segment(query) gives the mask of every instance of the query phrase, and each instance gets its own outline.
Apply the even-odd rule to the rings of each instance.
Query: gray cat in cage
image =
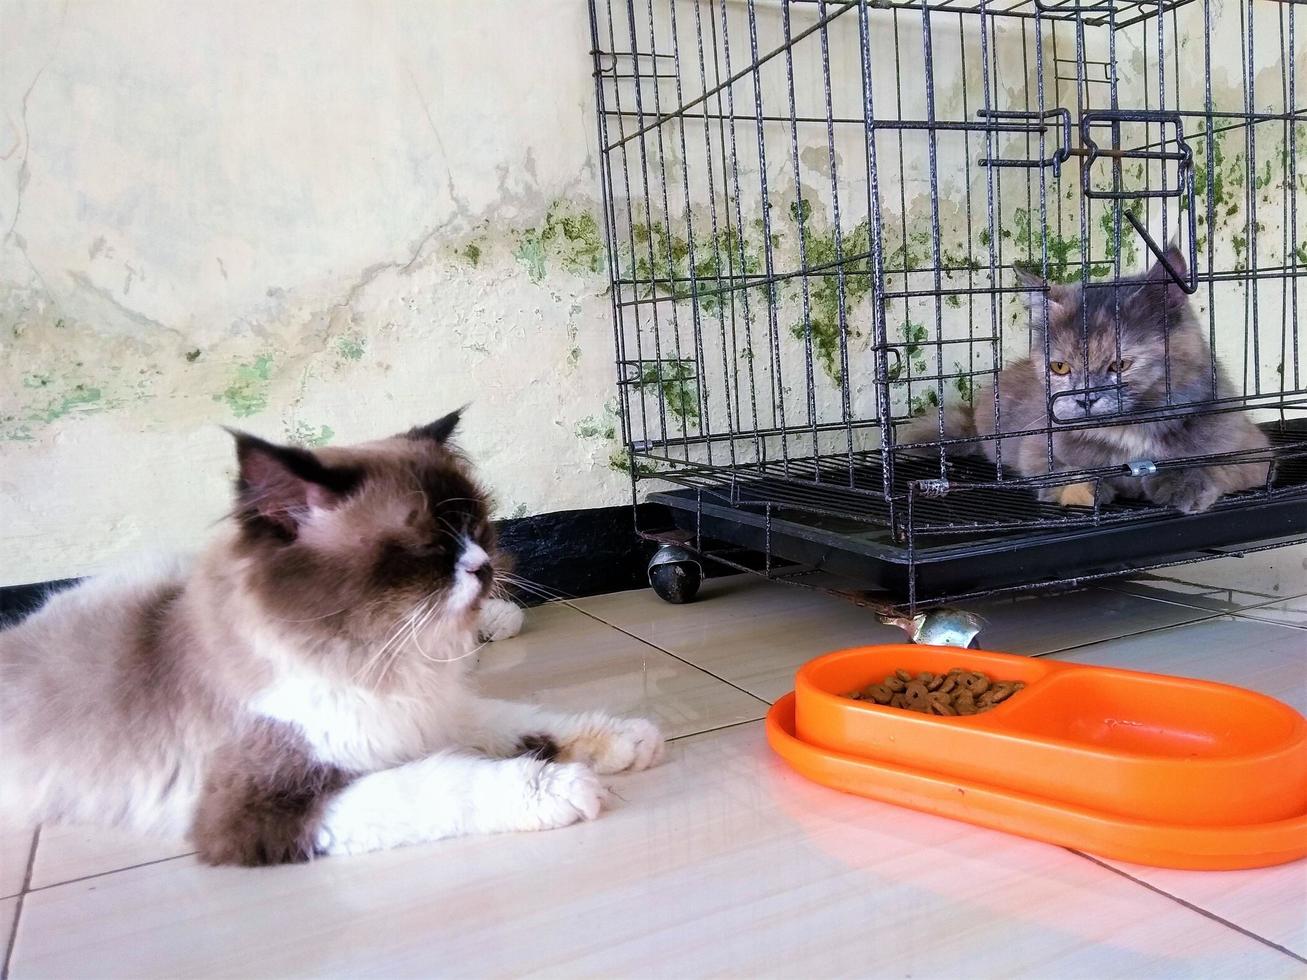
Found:
[[[981,455],[1024,478],[1146,461],[1158,463],[1185,457],[1219,457],[1208,464],[1169,468],[1161,464],[1153,475],[1124,475],[1043,488],[1040,498],[1067,506],[1091,506],[1120,497],[1141,498],[1188,513],[1206,512],[1224,495],[1266,485],[1269,465],[1267,458],[1268,438],[1243,411],[1222,411],[1218,403],[1237,391],[1215,358],[1186,294],[1160,261],[1145,273],[1113,284],[1050,284],[1033,272],[1016,270],[1034,333],[1031,355],[1003,366],[998,378],[998,412],[992,383],[977,385],[970,405],[947,406],[942,414],[912,420],[901,432],[899,443],[928,443],[943,438],[967,440],[947,447],[949,455]],[[1174,245],[1165,258],[1182,279],[1186,274],[1186,261]],[[1050,400],[1056,422],[1077,423],[1075,429],[1053,425],[1051,470],[1049,456]],[[1144,420],[1112,425],[1115,415],[1151,412]],[[1102,426],[1080,425],[1101,416]]]

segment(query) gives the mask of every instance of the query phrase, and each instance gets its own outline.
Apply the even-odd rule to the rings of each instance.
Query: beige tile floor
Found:
[[[1307,861],[1266,871],[1198,874],[1118,864],[825,790],[792,774],[768,752],[758,719],[805,659],[838,646],[899,639],[869,614],[823,594],[743,578],[712,581],[695,605],[670,607],[645,591],[532,610],[523,636],[485,649],[479,669],[489,692],[567,707],[598,706],[657,718],[675,740],[663,767],[614,779],[615,805],[595,823],[550,833],[461,840],[367,856],[259,871],[203,868],[177,843],[144,841],[82,828],[43,828],[31,863],[31,832],[0,833],[0,941],[17,918],[7,965],[12,977],[153,976],[940,976],[1307,976]],[[1163,577],[1065,595],[1012,599],[975,606],[991,623],[985,642],[995,648],[1236,681],[1307,709],[1307,632],[1295,625],[1307,593],[1306,551],[1214,561],[1216,577]]]

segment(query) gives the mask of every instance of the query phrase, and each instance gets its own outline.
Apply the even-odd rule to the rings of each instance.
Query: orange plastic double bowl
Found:
[[[778,701],[767,717],[768,742],[797,772],[834,788],[1122,860],[1175,868],[1228,869],[1274,865],[1307,856],[1307,719],[1287,705],[1255,692],[1203,681],[944,647],[889,645],[839,651],[811,661],[798,672],[795,692]],[[1025,681],[1027,688],[986,713],[963,717],[926,715],[843,697],[897,670],[943,672],[955,667],[981,671],[996,679]]]

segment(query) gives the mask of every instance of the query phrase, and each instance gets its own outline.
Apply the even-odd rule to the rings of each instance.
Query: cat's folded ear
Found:
[[[247,528],[270,532],[284,540],[294,540],[300,527],[315,511],[328,510],[336,506],[357,487],[362,478],[361,472],[353,467],[329,467],[311,452],[302,448],[276,445],[244,432],[228,429],[235,440],[239,470],[237,482],[237,517]]]
[[[455,430],[463,413],[468,406],[465,405],[433,422],[410,429],[406,434],[408,438],[422,440],[429,440],[441,445],[447,442]]]
[[[1177,242],[1172,241],[1164,254],[1165,263],[1160,259],[1155,261],[1143,278],[1148,289],[1141,291],[1156,299],[1164,296],[1165,305],[1172,309],[1184,306],[1188,301],[1188,295],[1167,269],[1167,263],[1179,278],[1184,279],[1188,276],[1188,264]],[[1160,285],[1165,286],[1165,292],[1156,287]]]
[[[1020,263],[1013,265],[1018,287],[1022,290],[1020,297],[1030,316],[1032,325],[1039,329],[1045,326],[1045,301],[1047,301],[1047,315],[1050,319],[1062,316],[1068,312],[1070,295],[1068,287],[1046,281],[1034,267]]]

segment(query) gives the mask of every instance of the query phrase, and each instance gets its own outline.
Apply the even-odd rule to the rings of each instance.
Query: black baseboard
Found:
[[[648,586],[645,568],[654,548],[637,537],[635,517],[630,506],[613,507],[557,512],[501,522],[498,527],[500,547],[515,559],[514,573],[551,597],[575,598]],[[660,505],[641,504],[640,526],[647,527],[660,522],[671,527],[670,513]],[[531,605],[543,600],[542,594],[529,595],[527,589],[519,590],[518,599]]]
[[[53,595],[76,584],[80,579],[71,578],[59,580],[0,587],[0,629],[13,625],[37,610]]]
[[[516,589],[517,598],[525,604],[538,604],[547,596],[573,598],[644,587],[647,583],[645,569],[653,548],[636,536],[634,514],[628,505],[593,509],[565,511],[501,521],[497,524],[501,547],[514,557],[516,575],[533,584],[534,589]],[[0,628],[14,624],[41,607],[50,596],[78,582],[72,579],[0,587]],[[641,505],[641,527],[657,526],[664,509],[656,505]],[[669,516],[660,523],[670,526]]]

